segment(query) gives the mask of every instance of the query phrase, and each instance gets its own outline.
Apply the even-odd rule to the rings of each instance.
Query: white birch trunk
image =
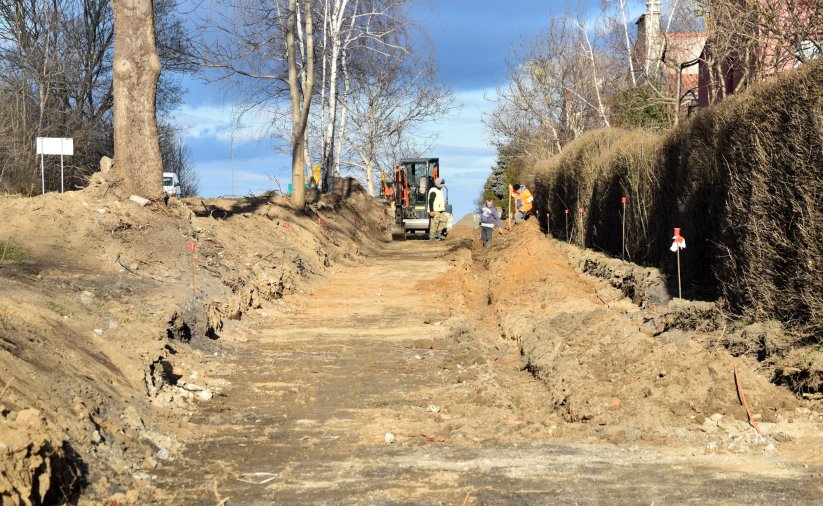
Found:
[[[367,183],[367,189],[368,193],[371,197],[375,197],[374,180],[374,173],[373,164],[374,166],[373,160],[369,159],[366,164],[365,172]]]
[[[592,82],[596,96],[598,111],[603,121],[604,127],[610,127],[610,125],[602,99],[600,91],[600,86],[598,79],[595,59],[594,57],[593,48],[589,39],[588,33],[582,24],[578,23],[579,28],[583,32],[586,45],[586,52],[592,67]]]
[[[624,31],[627,55],[631,78],[633,87],[637,85],[636,80],[633,62],[632,53],[632,48],[630,43],[630,39],[627,25],[627,21],[625,9],[626,0],[620,0],[620,6],[621,12]]]

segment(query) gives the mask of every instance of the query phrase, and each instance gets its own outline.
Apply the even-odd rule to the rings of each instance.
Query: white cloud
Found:
[[[232,194],[232,186],[236,195],[258,194],[262,192],[277,189],[285,191],[289,182],[290,161],[282,156],[273,155],[268,157],[260,157],[237,160],[224,159],[198,163],[196,167],[200,178],[200,193],[204,196],[212,197]]]
[[[277,117],[270,111],[262,110],[245,113],[242,117],[238,119],[238,108],[230,106],[221,107],[210,105],[203,105],[191,106],[185,105],[176,112],[174,119],[175,123],[186,130],[184,137],[192,139],[207,137],[213,137],[221,141],[238,143],[258,141],[271,137],[271,126]]]

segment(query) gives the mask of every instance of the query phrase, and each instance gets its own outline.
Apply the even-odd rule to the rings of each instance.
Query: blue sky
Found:
[[[550,16],[587,5],[598,6],[597,0],[568,1],[564,0],[417,0],[410,10],[417,23],[425,26],[433,42],[441,79],[454,89],[456,99],[462,106],[451,115],[426,128],[439,135],[430,155],[439,157],[457,220],[470,211],[497,157],[481,121],[482,114],[493,109],[495,105],[486,98],[493,98],[495,85],[504,79],[506,63],[510,48],[548,24]],[[188,80],[182,84],[187,90],[183,103],[172,119],[188,129],[182,141],[191,149],[194,164],[200,176],[200,192],[204,197],[232,194],[232,171],[234,175],[234,195],[246,195],[276,188],[279,183],[284,190],[289,178],[290,159],[272,149],[270,138],[258,138],[264,118],[247,120],[239,129],[233,121],[232,106],[220,85]]]

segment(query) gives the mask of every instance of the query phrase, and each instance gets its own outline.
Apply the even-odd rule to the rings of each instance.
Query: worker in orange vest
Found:
[[[515,184],[510,187],[511,197],[516,201],[516,211],[514,218],[516,223],[527,219],[530,215],[533,205],[533,197],[530,191],[523,185]]]

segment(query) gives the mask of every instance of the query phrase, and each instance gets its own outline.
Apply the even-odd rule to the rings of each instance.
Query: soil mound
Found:
[[[468,213],[456,223],[455,223],[454,227],[477,228],[479,227],[479,223],[474,213]]]
[[[0,198],[0,369],[6,372],[0,385],[0,443],[0,497],[15,504],[62,502],[82,489],[83,497],[101,502],[114,497],[119,504],[138,503],[150,495],[152,470],[169,462],[187,435],[189,418],[199,405],[220,394],[225,385],[219,376],[221,365],[216,342],[251,308],[270,304],[341,262],[359,263],[361,254],[387,238],[388,220],[383,206],[352,183],[336,194],[316,195],[306,210],[295,211],[287,198],[273,194],[241,199],[190,199],[138,204],[100,174],[95,175],[86,190],[28,198]]]
[[[15,413],[0,407],[1,414],[0,419],[0,503],[5,504],[61,504],[73,500],[85,480],[84,471],[78,465],[71,447],[48,423],[38,410],[26,409]]]
[[[562,415],[566,422],[587,425],[595,429],[583,433],[613,442],[634,441],[666,441],[675,438],[699,442],[723,433],[728,436],[727,444],[741,444],[736,438],[765,448],[775,440],[760,436],[750,425],[736,385],[733,356],[717,342],[719,334],[706,335],[716,324],[702,327],[683,315],[702,314],[691,302],[677,300],[660,309],[659,303],[645,309],[633,303],[619,283],[616,288],[611,281],[635,276],[607,274],[608,281],[588,281],[573,274],[572,264],[557,260],[569,246],[542,236],[534,222],[518,225],[489,264],[493,277],[491,288],[504,335],[518,342],[529,369],[551,392],[551,409]],[[748,357],[736,359],[737,374],[756,420],[770,437],[785,438],[783,421],[794,417],[809,405],[754,371],[759,365]],[[628,265],[608,272],[625,273],[633,271]],[[582,267],[591,262],[590,254],[583,254]],[[644,273],[642,280],[653,280],[655,275]]]

